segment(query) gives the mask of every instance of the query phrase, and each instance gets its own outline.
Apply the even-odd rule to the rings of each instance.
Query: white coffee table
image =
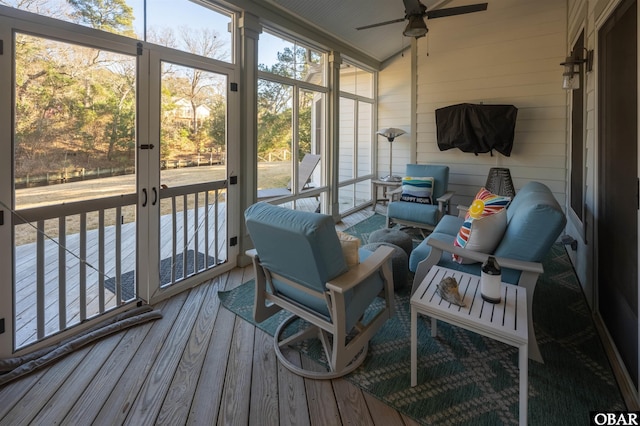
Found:
[[[431,317],[431,334],[434,338],[437,334],[437,319],[513,346],[519,348],[519,423],[524,426],[527,422],[528,386],[528,332],[526,290],[515,285],[502,283],[500,303],[494,304],[484,301],[481,296],[479,287],[480,277],[437,266],[433,266],[410,299],[411,311],[411,386],[417,386],[417,315],[421,314]],[[459,284],[459,291],[467,307],[461,307],[443,300],[437,292],[437,284],[446,276],[453,276]]]

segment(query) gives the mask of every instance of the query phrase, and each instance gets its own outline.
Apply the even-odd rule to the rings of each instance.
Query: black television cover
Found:
[[[494,149],[506,156],[510,156],[514,138],[517,109],[514,105],[491,105],[463,103],[442,108],[435,110],[438,148],[442,151],[454,148],[458,148],[464,152],[483,153],[490,152],[492,156]]]

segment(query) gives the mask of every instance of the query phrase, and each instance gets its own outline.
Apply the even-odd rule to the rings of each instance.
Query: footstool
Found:
[[[382,245],[393,248],[392,258],[391,256],[392,264],[392,269],[394,284],[394,290],[398,290],[404,287],[408,284],[408,256],[404,249],[396,245],[385,242],[377,242],[373,243],[370,243],[362,247],[365,250],[373,252]]]
[[[402,248],[409,257],[413,248],[413,242],[411,237],[406,233],[397,229],[383,228],[370,234],[368,241],[368,243],[385,242],[395,245]]]

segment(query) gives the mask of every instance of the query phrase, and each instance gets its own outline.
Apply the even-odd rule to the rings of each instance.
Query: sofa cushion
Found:
[[[507,209],[508,215],[510,210],[514,209],[509,220],[508,226],[502,239],[493,253],[497,256],[527,261],[540,262],[563,230],[566,223],[566,218],[560,206],[549,189],[545,191],[532,191],[525,194],[520,191],[515,198],[518,202]]]
[[[439,222],[436,228],[435,232],[447,234],[455,237],[459,231],[464,222],[464,218],[459,216],[449,215],[444,215]]]
[[[542,192],[543,193],[548,193],[550,192],[549,188],[545,185],[539,182],[535,181],[530,181],[523,186],[517,193],[509,205],[507,216],[507,221],[509,222],[514,213],[520,208],[520,204],[524,202],[528,198],[529,194],[534,193]]]
[[[425,204],[433,204],[432,197],[434,181],[434,177],[411,177],[407,176],[402,178],[402,193],[400,199],[401,201]]]
[[[432,239],[440,240],[449,244],[453,244],[454,236],[447,234],[437,232],[433,232],[414,249],[409,259],[409,270],[415,273],[419,262],[425,259],[431,251],[431,246],[429,246],[427,242]],[[443,252],[440,260],[437,265],[459,271],[479,275],[480,271],[480,263],[468,264],[460,264],[452,260],[451,254],[447,252]]]

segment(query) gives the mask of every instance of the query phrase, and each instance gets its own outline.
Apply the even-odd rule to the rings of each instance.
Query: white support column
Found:
[[[417,39],[412,38],[411,45],[411,85],[410,94],[410,132],[409,130],[411,140],[410,145],[410,163],[415,164],[417,163],[417,82],[417,67]]]
[[[342,61],[341,56],[339,52],[331,52],[329,55],[329,61],[328,84],[330,89],[327,102],[327,130],[328,138],[325,157],[330,161],[324,161],[326,176],[330,177],[330,190],[328,195],[329,201],[326,213],[331,215],[337,223],[340,219],[338,190],[339,180],[339,175],[338,171],[339,165],[339,145],[340,83],[340,68]]]
[[[258,58],[258,42],[262,27],[257,16],[244,12],[239,21],[241,43],[240,64],[241,68],[239,85],[240,97],[240,145],[239,149],[241,170],[237,173],[239,177],[238,182],[240,186],[240,211],[242,216],[245,209],[256,201],[257,185],[257,136]],[[240,231],[238,265],[245,266],[249,263],[249,259],[243,253],[252,246],[247,230],[242,220]],[[229,141],[229,143],[238,143],[238,141]]]

